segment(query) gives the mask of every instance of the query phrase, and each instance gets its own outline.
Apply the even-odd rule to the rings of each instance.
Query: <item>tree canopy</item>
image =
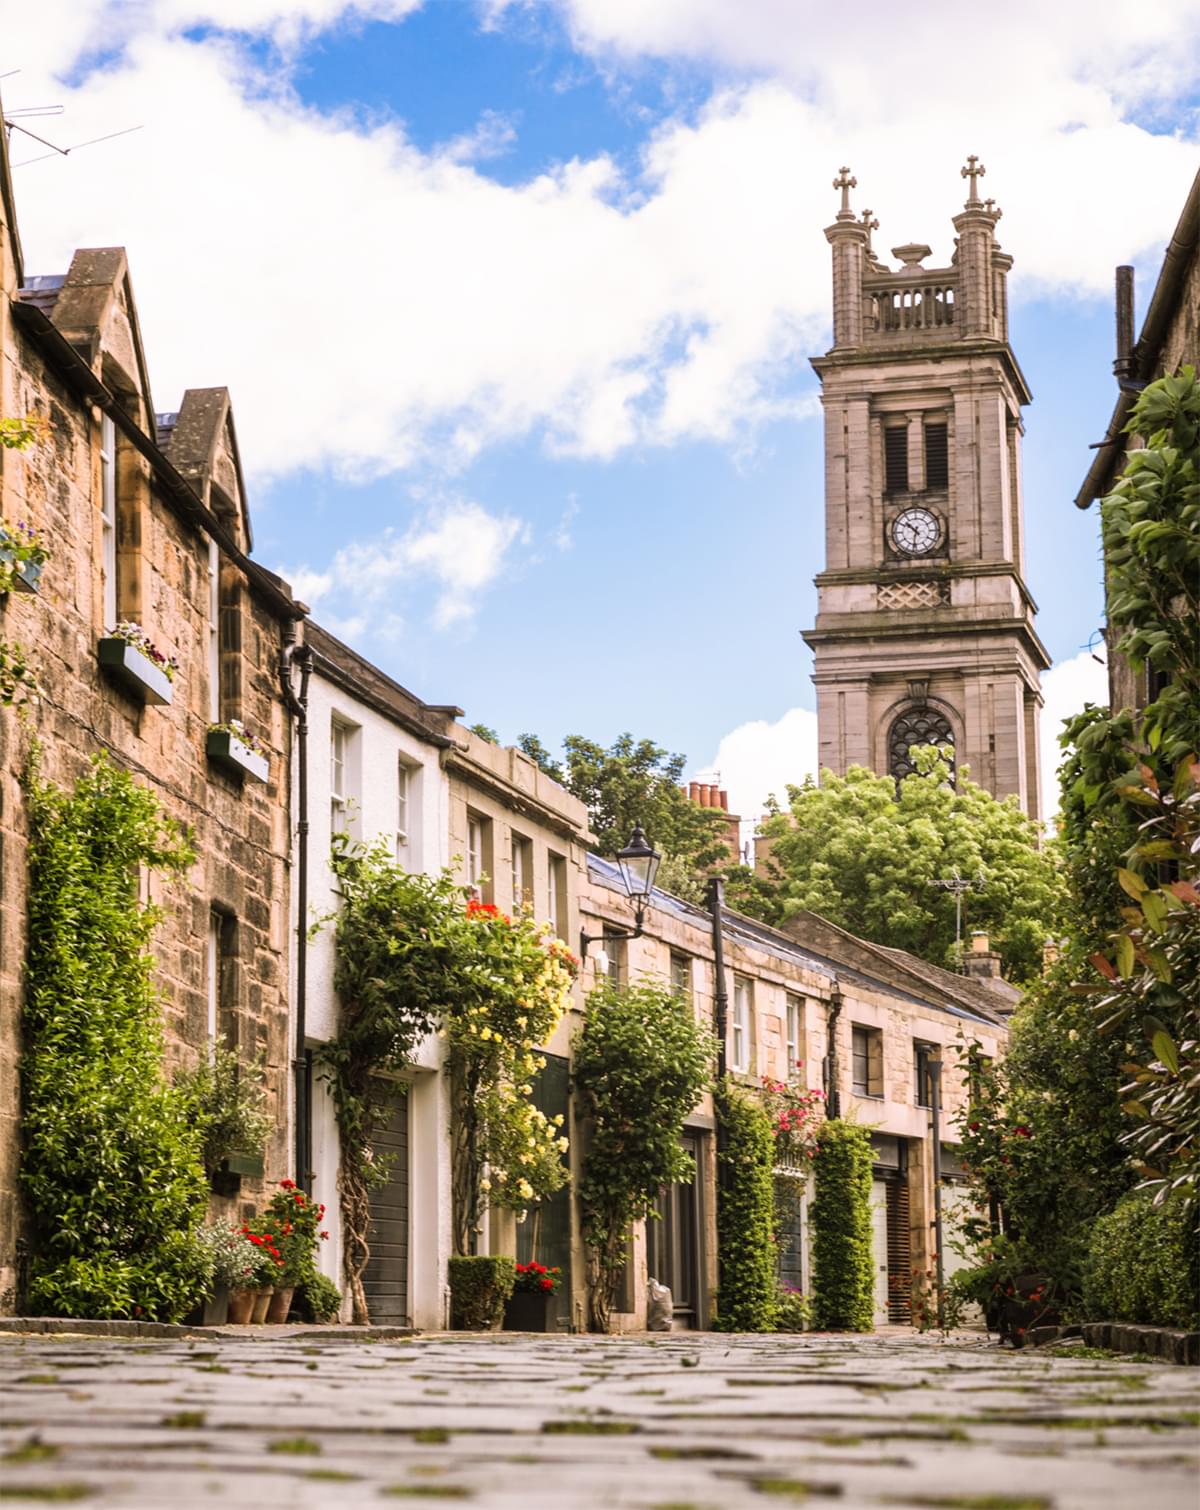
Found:
[[[564,761],[556,761],[535,735],[523,734],[516,743],[546,772],[586,804],[599,853],[613,857],[628,841],[635,825],[640,823],[652,845],[664,856],[663,882],[676,891],[698,886],[703,874],[730,861],[724,817],[716,810],[700,807],[680,789],[687,756],[669,752],[649,739],[635,740],[631,733],[623,733],[608,748],[576,734],[563,741]]]
[[[960,766],[951,785],[948,761],[932,746],[915,749],[916,770],[899,783],[854,766],[841,778],[825,770],[820,787],[810,779],[789,789],[788,807],[770,813],[761,830],[772,843],[765,876],[735,875],[729,893],[733,905],[774,924],[807,909],[869,940],[908,951],[944,967],[955,964],[955,896],[935,883],[957,875],[976,884],[964,895],[964,939],[972,928],[987,929],[1011,979],[1021,981],[1040,969],[1042,943],[1061,921],[1062,884],[1053,853],[1040,845],[1037,825],[1022,813],[1014,798],[998,800],[973,782]]]

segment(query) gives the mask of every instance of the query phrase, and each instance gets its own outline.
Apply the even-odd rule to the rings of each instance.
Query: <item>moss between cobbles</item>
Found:
[[[1052,1501],[1044,1496],[1013,1496],[1002,1494],[951,1496],[922,1496],[884,1497],[883,1503],[891,1504],[918,1505],[929,1510],[1052,1510]]]
[[[206,1411],[182,1410],[163,1418],[160,1423],[164,1427],[175,1429],[202,1429],[206,1425],[207,1415]]]
[[[50,1460],[58,1456],[61,1448],[53,1444],[44,1443],[36,1432],[23,1443],[5,1452],[0,1460],[9,1463],[34,1462]]]
[[[382,1496],[396,1497],[450,1499],[462,1500],[473,1497],[475,1490],[459,1485],[424,1484],[420,1485],[405,1484],[382,1487],[379,1491]]]
[[[303,1477],[308,1480],[334,1482],[348,1482],[359,1481],[360,1475],[330,1468],[315,1468],[304,1472]]]
[[[441,1445],[447,1443],[451,1440],[451,1433],[445,1427],[433,1427],[417,1428],[412,1435],[412,1440],[416,1443],[427,1445]]]
[[[553,1420],[542,1423],[541,1433],[549,1435],[622,1435],[635,1434],[642,1429],[640,1423],[616,1420],[604,1420],[583,1419],[579,1420]]]
[[[835,1498],[843,1495],[843,1486],[833,1482],[817,1482],[779,1477],[750,1479],[750,1486],[759,1493],[799,1500],[815,1497]]]
[[[58,1503],[77,1502],[90,1497],[97,1492],[93,1486],[81,1483],[64,1483],[55,1485],[0,1485],[0,1501],[22,1501],[46,1503]]]
[[[267,1452],[274,1454],[301,1455],[320,1455],[323,1449],[320,1443],[302,1435],[292,1437],[275,1439],[267,1443]]]
[[[660,1446],[652,1446],[647,1449],[653,1458],[664,1460],[752,1460],[761,1455],[736,1449],[717,1446],[684,1446],[680,1447]]]

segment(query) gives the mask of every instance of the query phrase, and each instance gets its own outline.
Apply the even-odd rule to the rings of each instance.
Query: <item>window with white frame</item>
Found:
[[[208,584],[209,591],[208,640],[209,708],[210,722],[214,724],[221,722],[220,667],[220,556],[217,541],[209,539]]]
[[[673,994],[682,1000],[691,1001],[691,960],[689,956],[673,950],[670,955],[670,969],[671,987]]]
[[[732,1022],[731,1069],[739,1073],[747,1073],[750,1068],[752,998],[752,982],[744,976],[735,976]]]
[[[467,881],[481,900],[489,902],[493,901],[491,876],[492,860],[492,820],[468,810],[467,821]]]
[[[357,728],[335,716],[331,721],[330,765],[330,820],[332,833],[350,833],[354,828],[355,806],[358,795],[357,766]]]
[[[803,999],[795,993],[787,992],[785,1000],[787,1068],[787,1079],[792,1080],[799,1078],[801,1046],[802,1040],[802,1021]]]
[[[216,1042],[218,1030],[221,990],[222,916],[215,911],[211,911],[209,919],[207,973],[207,1035],[210,1045]]]
[[[567,899],[567,863],[564,856],[549,851],[547,859],[547,920],[551,923],[555,936],[566,941],[568,920]]]
[[[418,772],[400,756],[397,765],[396,810],[396,829],[395,852],[397,861],[411,867],[412,861],[414,805]]]
[[[513,831],[511,837],[512,909],[517,912],[533,898],[533,845],[531,840]]]
[[[105,413],[101,419],[100,463],[101,479],[102,582],[104,630],[111,630],[118,622],[117,566],[117,513],[116,509],[117,489],[117,455],[115,426],[111,417]]]

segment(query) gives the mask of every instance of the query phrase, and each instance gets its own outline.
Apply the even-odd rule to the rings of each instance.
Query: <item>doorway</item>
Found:
[[[704,1133],[685,1131],[680,1142],[693,1161],[693,1174],[690,1182],[663,1187],[655,1207],[658,1219],[651,1217],[646,1226],[647,1274],[671,1290],[674,1327],[681,1329],[697,1329],[701,1326],[702,1306],[701,1224],[703,1215],[701,1175],[703,1164]]]
[[[370,1257],[363,1274],[363,1284],[372,1323],[380,1325],[406,1325],[410,1323],[408,1295],[409,1241],[409,1108],[407,1092],[395,1102],[388,1122],[375,1139],[373,1147],[376,1158],[389,1161],[386,1182],[370,1193],[371,1218],[369,1236]]]

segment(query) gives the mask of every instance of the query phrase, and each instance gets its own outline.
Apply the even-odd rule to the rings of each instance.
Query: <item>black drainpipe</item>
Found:
[[[727,1071],[726,1046],[728,1000],[726,988],[723,940],[723,895],[724,879],[720,876],[712,876],[709,882],[709,901],[712,923],[712,938],[714,957],[714,1025],[717,1042],[718,1079],[723,1080]]]
[[[827,1053],[826,1058],[827,1090],[826,1113],[829,1118],[839,1118],[841,1111],[841,1101],[838,1077],[837,1033],[843,1002],[840,986],[835,979],[829,1000],[827,1015]]]
[[[292,1060],[295,1114],[294,1175],[297,1186],[311,1194],[311,1056],[305,1048],[306,1023],[308,877],[308,690],[312,659],[309,647],[295,644],[295,622],[284,625],[280,667],[281,688],[286,707],[297,720],[297,946],[294,1039]],[[301,671],[299,696],[294,692],[291,676],[292,665],[298,663]]]

